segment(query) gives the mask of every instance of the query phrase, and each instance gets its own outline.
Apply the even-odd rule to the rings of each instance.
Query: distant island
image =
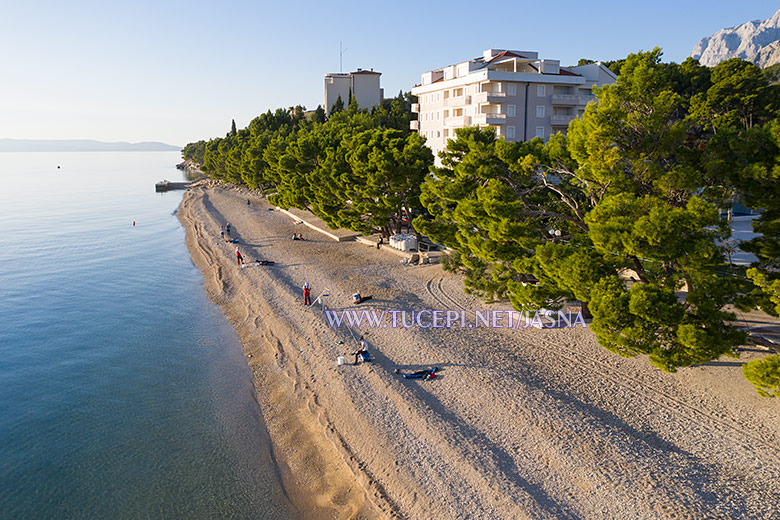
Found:
[[[158,142],[142,142],[138,143],[118,142],[103,142],[95,140],[77,140],[63,139],[35,140],[0,138],[0,152],[81,152],[104,151],[108,152],[125,151],[180,151],[181,147]]]

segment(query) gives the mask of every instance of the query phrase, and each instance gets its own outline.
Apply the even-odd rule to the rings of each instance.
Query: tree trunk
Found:
[[[591,319],[593,318],[592,314],[589,309],[588,302],[582,301],[581,300],[582,317],[585,319]]]

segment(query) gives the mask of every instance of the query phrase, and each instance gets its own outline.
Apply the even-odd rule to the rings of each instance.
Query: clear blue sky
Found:
[[[316,2],[304,1],[204,2],[32,1],[0,0],[0,138],[85,138],[130,141],[155,140],[181,145],[198,139],[224,135],[234,117],[240,128],[264,110],[301,104],[311,109],[322,103],[323,74],[339,69],[339,40],[344,44],[343,69],[372,68],[382,72],[382,85],[387,95],[411,89],[423,71],[478,56],[489,47],[537,50],[543,58],[560,59],[563,65],[574,64],[581,57],[605,60],[621,58],[631,52],[662,46],[666,61],[684,61],[698,40],[722,28],[769,17],[780,7],[776,1],[753,0],[745,2],[731,0],[630,2],[626,1],[518,1]]]

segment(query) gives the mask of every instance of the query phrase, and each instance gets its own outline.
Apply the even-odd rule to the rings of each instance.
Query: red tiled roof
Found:
[[[491,63],[496,60],[500,58],[507,57],[514,57],[519,58],[528,59],[527,57],[513,52],[508,50],[505,50],[495,56],[485,63]]]

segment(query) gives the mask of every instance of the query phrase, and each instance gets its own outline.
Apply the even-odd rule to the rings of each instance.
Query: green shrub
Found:
[[[743,366],[743,373],[746,379],[752,383],[756,388],[759,395],[763,397],[780,397],[780,356],[774,355],[765,358],[751,361]]]

